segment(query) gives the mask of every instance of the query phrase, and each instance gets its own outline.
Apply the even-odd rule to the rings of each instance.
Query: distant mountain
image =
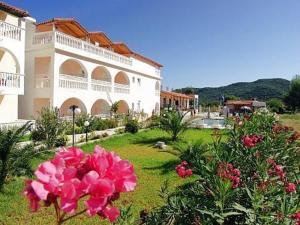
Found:
[[[281,99],[288,90],[290,83],[287,79],[275,78],[273,79],[260,79],[253,82],[241,82],[235,83],[225,86],[214,88],[207,87],[203,88],[194,88],[190,87],[174,90],[177,92],[190,94],[191,93],[199,94],[199,100],[201,104],[214,103],[219,102],[221,96],[223,95],[228,98],[234,98],[236,97],[240,99],[247,99],[256,98],[259,100],[268,100],[273,98],[277,98]]]

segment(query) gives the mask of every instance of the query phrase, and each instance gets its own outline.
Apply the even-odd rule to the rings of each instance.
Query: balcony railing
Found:
[[[91,82],[91,86],[92,90],[102,92],[111,92],[112,88],[111,87],[111,82],[104,81],[100,80],[92,79]]]
[[[115,93],[128,94],[130,93],[130,87],[129,85],[119,84],[116,83],[114,86],[114,91]]]
[[[87,90],[88,88],[88,82],[87,78],[76,76],[61,74],[60,73],[59,80],[59,86],[60,88],[77,89]]]
[[[42,77],[44,78],[35,78],[35,88],[50,88],[50,78],[46,77]]]
[[[17,89],[21,87],[21,76],[24,76],[22,75],[13,73],[1,72],[0,73],[0,89],[6,88],[11,89]]]
[[[7,38],[14,39],[20,41],[21,39],[22,28],[13,25],[5,22],[4,21],[0,21],[0,36],[3,36]]]
[[[57,31],[51,31],[49,32],[44,32],[36,33],[34,36],[33,41],[33,45],[41,45],[53,43],[57,43],[66,46],[80,50],[87,53],[92,54],[106,58],[106,59],[132,66],[132,59],[121,55],[104,48],[99,47],[88,42],[71,36]]]

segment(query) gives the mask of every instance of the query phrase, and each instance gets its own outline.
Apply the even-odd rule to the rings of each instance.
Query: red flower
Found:
[[[263,140],[263,136],[261,135],[245,135],[242,139],[242,141],[245,147],[250,148],[255,147],[257,143],[261,142]]]
[[[230,163],[220,162],[218,166],[218,168],[217,172],[218,176],[226,180],[230,180],[232,184],[232,188],[234,188],[234,189],[238,187],[240,183],[240,175],[241,175],[240,171],[231,164]]]
[[[291,216],[293,220],[294,219],[296,221],[297,225],[300,225],[300,211],[296,213]]]
[[[295,186],[297,185],[293,183],[289,183],[287,184],[285,189],[288,194],[289,194],[296,191],[297,186]]]
[[[185,168],[189,165],[188,164],[186,161],[182,161],[181,164],[177,165],[175,169],[176,169],[176,173],[177,173],[179,177],[184,178],[191,176],[193,174],[191,169],[187,169]]]

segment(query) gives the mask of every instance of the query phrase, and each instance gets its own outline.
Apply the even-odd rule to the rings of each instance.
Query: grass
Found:
[[[280,121],[285,125],[293,127],[294,129],[300,132],[300,113],[296,114],[286,114],[280,115]]]
[[[150,210],[162,204],[162,200],[158,197],[158,191],[165,180],[169,180],[170,190],[174,190],[179,186],[191,181],[194,178],[184,179],[180,179],[176,174],[174,168],[179,162],[178,158],[170,153],[162,152],[157,149],[153,148],[154,143],[163,140],[173,148],[179,147],[184,148],[188,145],[199,141],[208,142],[211,140],[211,136],[212,130],[202,130],[190,129],[180,137],[180,141],[175,143],[170,141],[168,134],[159,130],[151,130],[143,131],[134,135],[128,134],[113,137],[96,143],[109,150],[112,150],[119,154],[123,159],[127,159],[134,165],[136,173],[138,177],[138,184],[134,192],[123,194],[116,204],[128,206],[132,204],[132,211],[135,217],[138,218],[139,212],[144,209]],[[0,193],[0,224],[11,225],[28,225],[32,224],[37,225],[54,224],[55,219],[53,207],[49,208],[42,208],[36,213],[30,213],[28,203],[22,193],[25,178],[13,178],[5,187],[3,193]],[[85,214],[65,223],[70,225],[89,224],[108,224],[102,221],[98,217],[86,218]],[[39,156],[33,159],[33,168],[36,168],[38,164],[53,156],[49,154]],[[86,152],[92,152],[95,145],[95,143],[82,146],[82,149]]]

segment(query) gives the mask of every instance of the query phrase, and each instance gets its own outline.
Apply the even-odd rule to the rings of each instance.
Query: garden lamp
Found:
[[[75,144],[75,114],[80,114],[81,112],[80,108],[78,106],[74,105],[73,105],[69,107],[70,112],[71,110],[72,116],[73,130],[72,141],[72,145],[74,148]]]
[[[89,121],[85,121],[84,123],[86,135],[86,144],[88,141],[88,126],[90,125]]]

